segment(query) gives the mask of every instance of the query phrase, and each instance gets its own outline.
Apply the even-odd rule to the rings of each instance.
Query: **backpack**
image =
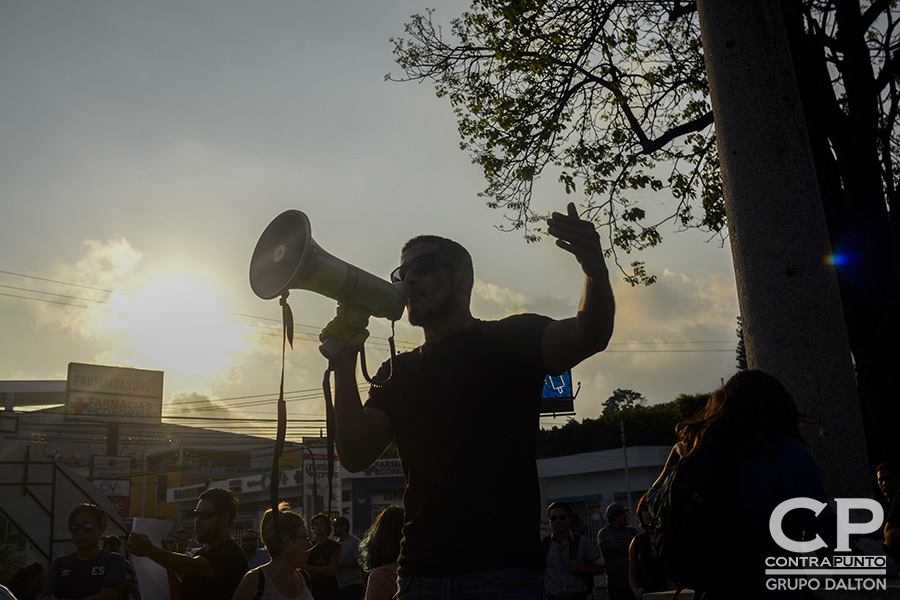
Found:
[[[676,582],[680,587],[711,592],[732,590],[753,561],[745,560],[741,544],[734,544],[734,531],[727,530],[727,524],[735,521],[735,476],[737,464],[733,454],[726,449],[710,445],[699,447],[680,460],[665,480],[657,496],[647,503],[657,522],[654,539],[668,578]]]
[[[259,569],[258,586],[254,596],[255,600],[261,600],[264,593],[266,582],[265,574],[262,569]],[[310,588],[310,576],[304,569],[297,569],[304,581],[307,590]]]
[[[569,545],[569,560],[576,560],[581,538],[579,534],[573,532],[573,539]],[[546,563],[546,558],[551,546],[552,534],[542,538],[543,558]],[[589,592],[594,589],[594,579],[593,575],[580,575],[584,582],[586,587]]]

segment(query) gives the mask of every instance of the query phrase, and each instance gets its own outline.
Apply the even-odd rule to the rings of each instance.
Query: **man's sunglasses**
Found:
[[[439,263],[458,271],[458,267],[438,257],[437,253],[429,253],[418,257],[409,263],[398,267],[391,273],[391,281],[395,283],[404,281],[407,274],[410,270],[419,275],[424,275],[430,273]]]
[[[196,518],[203,520],[207,520],[216,515],[220,513],[220,511],[210,510],[199,510],[201,511],[194,510],[193,513]]]
[[[563,514],[559,515],[553,515],[549,517],[550,522],[555,522],[558,520],[564,520],[562,521],[568,520],[568,516],[566,514]]]
[[[69,530],[72,534],[76,534],[82,531],[86,533],[90,533],[96,529],[99,529],[99,525],[90,522],[79,525],[80,524],[73,524],[69,525]]]

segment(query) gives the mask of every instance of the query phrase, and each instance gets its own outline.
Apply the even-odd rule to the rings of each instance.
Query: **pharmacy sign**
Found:
[[[163,379],[163,371],[158,371],[74,363],[68,365],[66,419],[76,420],[103,421],[130,423],[161,423]]]

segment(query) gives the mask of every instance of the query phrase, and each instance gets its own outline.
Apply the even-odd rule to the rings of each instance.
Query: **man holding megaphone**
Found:
[[[410,323],[424,329],[425,344],[381,366],[364,406],[356,384],[357,356],[368,334],[339,308],[337,317],[324,328],[321,339],[341,340],[344,348],[330,361],[335,377],[336,445],[343,466],[354,472],[367,468],[396,439],[407,484],[404,496],[405,526],[399,561],[399,598],[413,598],[434,593],[448,597],[544,599],[541,572],[543,562],[538,529],[542,515],[535,457],[541,393],[545,374],[560,374],[606,348],[613,331],[614,301],[599,236],[592,223],[579,217],[574,204],[569,203],[566,214],[554,212],[548,220],[548,231],[558,246],[574,255],[585,273],[585,288],[576,317],[559,320],[533,314],[516,315],[493,322],[474,318],[469,310],[474,277],[471,256],[460,244],[437,236],[418,236],[403,247],[400,266],[392,273],[392,280],[410,286],[406,307]],[[495,527],[499,517],[504,528]]]

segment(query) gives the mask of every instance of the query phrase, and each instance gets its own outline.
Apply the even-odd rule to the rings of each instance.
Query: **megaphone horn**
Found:
[[[376,317],[397,320],[402,316],[408,290],[403,283],[393,284],[333,256],[321,248],[312,238],[310,221],[302,211],[288,210],[276,217],[264,230],[252,255],[250,267],[250,284],[255,294],[264,299],[271,299],[281,295],[290,289],[306,289],[336,300],[341,304],[350,306]]]

